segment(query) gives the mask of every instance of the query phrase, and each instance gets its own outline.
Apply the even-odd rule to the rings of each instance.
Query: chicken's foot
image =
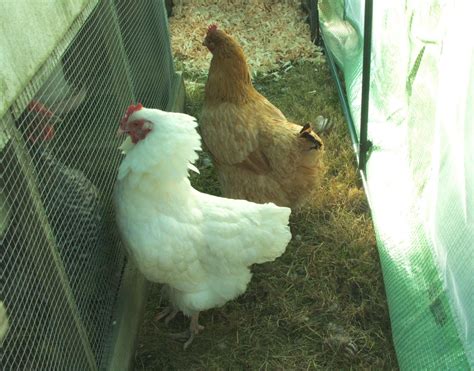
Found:
[[[169,336],[175,339],[187,339],[183,346],[183,349],[186,350],[193,341],[196,334],[197,335],[202,329],[203,331],[204,327],[198,323],[199,313],[197,313],[192,315],[189,329],[179,333],[172,334]]]
[[[168,324],[176,315],[179,311],[180,310],[175,309],[170,306],[169,306],[164,309],[164,310],[160,312],[156,315],[155,320],[158,321],[162,319],[163,318],[165,318],[164,323],[165,321],[165,325],[169,325]]]
[[[183,349],[186,350],[187,348],[192,342],[194,338],[200,331],[204,329],[204,326],[203,326],[198,323],[199,313],[200,312],[197,313],[192,315],[189,329],[190,335],[189,339],[184,343]]]

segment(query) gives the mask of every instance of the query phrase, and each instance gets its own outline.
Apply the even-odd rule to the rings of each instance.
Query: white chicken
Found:
[[[134,259],[139,269],[148,280],[165,284],[171,305],[159,317],[173,318],[178,311],[191,318],[185,349],[203,327],[198,324],[199,312],[222,305],[244,293],[252,275],[249,268],[252,264],[272,261],[283,254],[291,236],[288,224],[291,209],[271,204],[258,204],[242,200],[226,199],[202,193],[192,187],[188,178],[188,169],[197,170],[192,164],[198,157],[196,151],[201,149],[200,137],[196,130],[196,119],[189,115],[144,108],[139,104],[130,106],[120,124],[119,133],[127,133],[131,140],[119,169],[115,190],[116,218],[123,240],[129,253]]]

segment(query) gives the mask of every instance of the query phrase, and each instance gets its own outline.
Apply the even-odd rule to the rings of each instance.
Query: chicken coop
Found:
[[[129,369],[134,350],[144,369],[187,369],[199,364],[204,369],[222,368],[263,369],[305,369],[336,368],[474,369],[474,42],[466,32],[474,7],[469,1],[409,0],[398,2],[364,0],[220,1],[176,1],[172,46],[168,26],[170,0],[63,0],[17,1],[0,1],[0,270],[0,370],[37,369]],[[144,315],[146,283],[123,249],[116,227],[112,193],[121,158],[116,130],[126,108],[131,102],[168,111],[182,111],[184,104],[184,81],[173,65],[187,72],[192,114],[197,117],[210,62],[206,51],[193,49],[202,42],[203,22],[213,23],[222,7],[220,23],[244,43],[252,68],[261,70],[252,76],[255,86],[274,100],[298,91],[297,99],[279,101],[312,114],[327,107],[317,107],[311,97],[330,93],[310,78],[327,69],[336,104],[348,126],[342,125],[352,161],[350,165],[335,161],[330,176],[337,177],[343,166],[360,169],[361,195],[369,201],[347,214],[367,223],[342,224],[346,214],[331,214],[342,202],[322,213],[296,221],[289,253],[269,268],[259,268],[246,295],[223,310],[208,314],[206,326],[213,327],[196,352],[182,352],[155,323],[154,311],[161,297],[149,295],[149,310]],[[268,25],[277,22],[276,11],[291,6],[296,13],[305,8],[305,18],[280,19],[275,29]],[[363,227],[373,222],[373,246],[361,239]],[[210,158],[201,158],[204,175],[213,173]],[[393,339],[397,365],[392,361],[387,339]],[[136,337],[142,316],[147,327],[141,339]],[[286,60],[299,42],[302,52]],[[201,188],[206,192],[219,194],[217,182],[215,187]],[[337,157],[342,152],[327,145],[327,151]],[[382,318],[388,306],[389,316],[386,328]],[[349,197],[337,188],[337,200]],[[383,278],[376,276],[379,259]],[[171,363],[188,357],[189,363]],[[367,269],[353,274],[364,263]],[[258,27],[262,39],[254,38]],[[305,37],[311,48],[300,43]],[[295,70],[296,81],[288,83]]]
[[[39,2],[1,2],[0,7],[1,50],[0,65],[0,157],[1,161],[0,202],[0,236],[2,243],[0,263],[0,368],[4,370],[25,369],[126,369],[132,352],[144,296],[144,281],[127,259],[116,231],[111,195],[121,157],[116,131],[124,109],[138,98],[146,106],[178,111],[184,102],[182,79],[174,70],[169,41],[165,3],[161,1],[89,0],[69,1],[48,0]]]

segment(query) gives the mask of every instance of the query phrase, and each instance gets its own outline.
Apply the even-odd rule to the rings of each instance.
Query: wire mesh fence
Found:
[[[120,158],[115,134],[119,120],[126,106],[137,99],[150,107],[167,108],[173,88],[174,74],[168,36],[166,12],[162,1],[133,2],[122,0],[101,0],[83,23],[63,54],[50,60],[52,72],[38,90],[33,86],[28,86],[6,116],[0,119],[0,235],[2,246],[0,253],[0,305],[7,311],[0,324],[9,328],[7,332],[0,331],[1,342],[0,364],[2,369],[93,369],[106,367],[111,341],[112,318],[126,260],[115,228],[111,195]]]

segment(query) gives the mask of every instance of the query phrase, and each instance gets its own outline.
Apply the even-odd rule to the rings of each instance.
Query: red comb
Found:
[[[218,27],[217,28],[217,24],[212,24],[208,26],[208,30],[207,31],[208,33],[216,31]]]
[[[42,130],[38,133],[32,133],[28,136],[28,140],[33,143],[37,143],[37,140],[42,140],[44,143],[53,139],[55,135],[55,131],[53,126],[46,124]]]
[[[125,116],[127,116],[127,118],[132,114],[137,111],[142,109],[143,107],[143,106],[140,102],[135,105],[131,104],[127,109]]]
[[[125,120],[126,122],[130,116],[131,115],[135,112],[140,111],[143,107],[143,105],[139,102],[136,104],[132,104],[127,108],[127,112],[125,112],[125,116],[123,117]]]
[[[128,120],[128,119],[133,113],[142,109],[143,107],[144,106],[140,103],[135,104],[137,105],[132,104],[128,107],[121,121],[121,125],[125,124]]]

